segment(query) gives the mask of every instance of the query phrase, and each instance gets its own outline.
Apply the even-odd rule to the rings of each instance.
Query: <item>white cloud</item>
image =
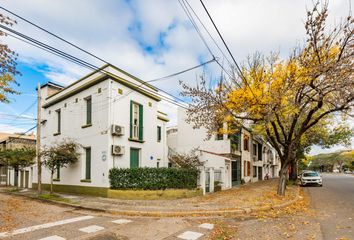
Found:
[[[48,1],[42,0],[23,1],[17,0],[3,0],[1,5],[7,8],[95,54],[144,80],[152,79],[170,74],[198,64],[201,58],[205,60],[212,59],[207,50],[193,28],[176,0],[152,0],[148,1],[140,0],[121,1],[75,0]],[[242,62],[247,56],[257,51],[267,54],[271,51],[279,50],[282,56],[287,56],[290,49],[295,45],[303,42],[304,32],[303,22],[306,16],[306,6],[311,7],[312,0],[264,0],[242,1],[229,0],[217,1],[206,0],[205,3],[238,62]],[[36,68],[42,65],[47,67],[39,71],[45,71],[47,79],[67,84],[88,73],[89,70],[10,38],[5,39],[20,55],[20,60]],[[19,20],[15,29],[98,66],[104,63],[44,33]],[[198,69],[165,81],[153,83],[163,89],[176,95],[181,91],[178,80],[194,83],[198,75],[202,73],[202,69]],[[349,4],[347,0],[330,1],[330,22],[334,23],[334,19],[338,19],[348,14]],[[221,47],[222,43],[198,0],[189,0],[190,3]],[[212,73],[213,77],[217,77],[221,70],[216,64],[208,65],[207,71]],[[211,41],[204,32],[207,41],[215,55],[227,64]],[[153,47],[152,51],[146,51],[143,47]],[[175,114],[170,111],[170,115],[174,118]]]

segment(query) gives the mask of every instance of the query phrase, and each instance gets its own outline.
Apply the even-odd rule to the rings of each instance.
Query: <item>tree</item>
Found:
[[[71,140],[64,140],[63,142],[56,144],[50,146],[41,151],[41,155],[43,158],[43,164],[50,170],[51,176],[51,183],[50,192],[52,195],[53,191],[53,178],[55,171],[56,171],[61,168],[66,167],[71,164],[75,164],[79,159],[80,154],[78,152],[80,145],[75,142]]]
[[[16,170],[21,169],[25,167],[31,166],[34,162],[34,160],[36,153],[34,148],[25,147],[23,148],[9,149],[5,149],[0,151],[0,164],[5,166],[8,167],[12,167]]]
[[[193,99],[187,111],[187,122],[192,123],[196,128],[203,126],[208,129],[210,134],[215,133],[218,125],[223,122],[231,122],[241,125],[249,125],[255,133],[263,136],[276,149],[281,161],[280,176],[277,193],[284,196],[289,166],[296,160],[297,152],[307,140],[308,133],[317,126],[329,124],[334,114],[340,112],[347,114],[354,108],[354,92],[353,65],[354,47],[353,20],[350,16],[335,28],[331,30],[326,29],[326,21],[328,13],[328,8],[327,4],[320,5],[318,1],[308,13],[305,25],[306,33],[306,42],[303,47],[295,47],[288,59],[282,60],[279,55],[273,53],[268,58],[258,53],[248,59],[247,63],[241,67],[242,74],[233,74],[229,80],[222,76],[217,88],[209,88],[203,75],[200,82],[197,86],[192,86],[182,83],[183,90],[182,95]]]
[[[15,75],[18,75],[17,66],[16,59],[17,61],[17,54],[8,47],[8,45],[0,43],[0,102],[9,102],[7,94],[18,94],[20,93],[14,90],[12,84],[17,84],[15,79]],[[17,23],[8,17],[0,13],[0,24],[3,24],[11,26]],[[0,30],[0,38],[8,35]]]
[[[189,153],[181,153],[173,152],[172,150],[168,151],[170,152],[168,159],[169,157],[169,161],[173,167],[186,168],[197,168],[203,165],[203,164],[199,159],[198,154],[197,156],[196,151],[198,150],[194,149]]]

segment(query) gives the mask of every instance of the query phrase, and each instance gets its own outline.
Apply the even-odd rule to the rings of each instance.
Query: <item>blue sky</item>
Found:
[[[196,65],[212,58],[192,27],[177,0],[132,0],[122,1],[110,0],[100,1],[96,0],[56,1],[34,0],[30,1],[10,0],[3,0],[0,5],[44,27],[144,80],[149,80],[170,74]],[[249,55],[258,50],[266,54],[272,51],[279,51],[282,56],[287,56],[292,46],[303,43],[304,32],[303,23],[307,6],[311,6],[311,0],[255,0],[251,1],[241,0],[224,0],[220,1],[204,0],[238,62],[242,62]],[[90,71],[12,38],[8,36],[4,41],[19,54],[19,69],[22,75],[17,78],[20,85],[17,89],[24,94],[17,96],[10,96],[11,104],[0,104],[0,127],[0,131],[12,132],[25,130],[33,126],[34,122],[29,119],[15,121],[5,114],[18,115],[35,102],[35,90],[37,82],[53,81],[65,86],[86,74]],[[67,45],[19,20],[15,29],[100,67],[103,63]],[[181,89],[178,83],[179,79],[193,84],[203,69],[198,69],[171,79],[154,83],[159,87],[177,96]],[[330,1],[330,20],[333,24],[336,19],[347,15],[349,11],[349,2],[345,0]],[[217,40],[217,36],[198,0],[189,0],[190,3]],[[176,124],[176,107],[163,103],[160,109],[167,112],[172,120],[170,124]],[[217,78],[221,70],[215,63],[204,69],[213,79]],[[209,38],[207,40],[215,55],[223,62],[227,62]],[[26,117],[35,117],[36,105],[25,113]],[[316,148],[316,152],[322,151]]]

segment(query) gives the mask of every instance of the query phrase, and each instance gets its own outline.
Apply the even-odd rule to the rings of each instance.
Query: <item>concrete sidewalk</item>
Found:
[[[277,196],[276,192],[277,180],[268,180],[241,186],[228,190],[201,196],[186,199],[166,200],[125,200],[79,195],[57,194],[61,197],[53,201],[63,204],[85,209],[101,211],[115,214],[137,216],[151,216],[155,217],[168,216],[198,216],[221,215],[230,213],[239,214],[249,213],[255,211],[264,210],[286,206],[297,200],[298,194],[298,186],[288,186],[286,196],[284,197]],[[38,198],[36,191],[32,190],[22,191],[11,192],[14,194],[34,198]],[[6,191],[4,188],[2,191]]]

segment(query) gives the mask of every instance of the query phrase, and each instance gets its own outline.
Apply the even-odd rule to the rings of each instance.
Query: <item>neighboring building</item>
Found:
[[[81,155],[79,162],[74,165],[61,169],[56,173],[54,189],[62,191],[105,195],[109,186],[109,170],[114,167],[124,168],[147,167],[168,167],[166,133],[166,124],[169,120],[166,114],[158,111],[158,106],[160,99],[154,87],[112,65],[106,65],[99,70],[93,72],[70,85],[65,88],[52,83],[47,83],[41,87],[42,101],[42,118],[44,122],[42,126],[41,135],[42,147],[68,139],[72,139],[82,146],[80,151]],[[42,184],[46,188],[50,182],[50,172],[43,167]]]
[[[167,140],[170,151],[181,153],[187,153],[194,149],[198,149],[200,159],[203,163],[202,172],[200,179],[200,186],[207,192],[212,192],[214,188],[214,182],[221,182],[222,189],[227,189],[233,186],[241,184],[241,181],[246,182],[253,182],[267,178],[277,177],[279,168],[275,150],[269,144],[258,137],[253,136],[251,132],[246,127],[241,127],[233,134],[215,134],[209,139],[207,139],[207,130],[203,127],[196,129],[191,125],[186,122],[186,110],[179,108],[178,113],[178,127],[172,127],[167,130]],[[227,132],[227,123],[221,127]]]
[[[22,169],[14,169],[10,167],[0,165],[0,186],[13,186],[22,187],[26,188],[31,187],[32,184],[33,168],[29,167]],[[1,133],[0,134],[0,150],[11,149],[16,149],[20,148],[29,147],[35,148],[36,142],[35,134],[34,136],[33,134],[27,135],[2,133]]]

